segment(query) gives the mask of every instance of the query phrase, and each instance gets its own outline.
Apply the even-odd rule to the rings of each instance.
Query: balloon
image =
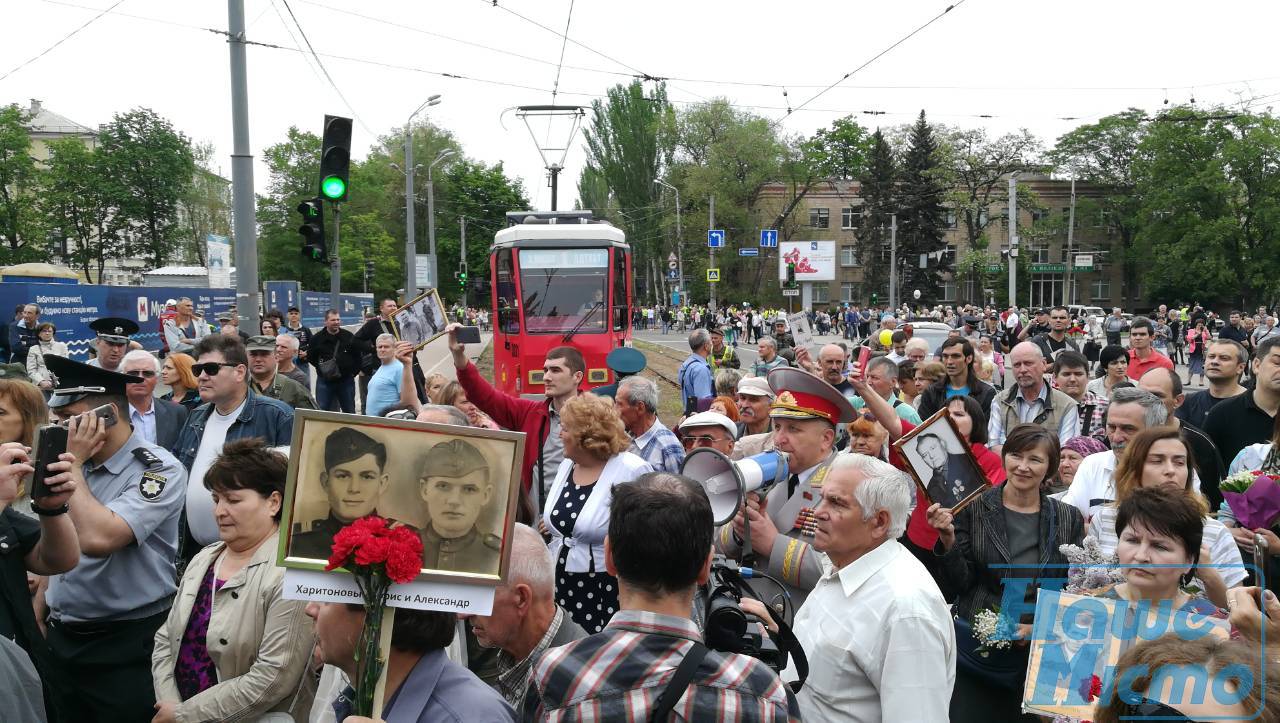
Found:
[[[878,338],[880,345],[887,348],[891,346],[893,333],[891,330],[885,329],[880,331]]]

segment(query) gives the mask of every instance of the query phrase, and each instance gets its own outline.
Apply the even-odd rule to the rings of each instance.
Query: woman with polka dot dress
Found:
[[[625,451],[631,443],[611,400],[585,393],[570,400],[562,407],[560,436],[564,445],[564,457],[544,504],[540,529],[551,537],[550,549],[556,560],[556,599],[576,623],[590,633],[599,632],[618,609],[617,580],[606,572],[604,561],[604,540],[607,533],[613,487],[653,470],[641,457]]]

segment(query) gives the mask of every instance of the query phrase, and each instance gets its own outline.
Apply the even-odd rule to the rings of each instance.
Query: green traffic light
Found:
[[[338,199],[345,195],[346,189],[346,184],[344,180],[336,176],[330,176],[323,179],[321,186],[322,193],[326,198],[333,199]]]

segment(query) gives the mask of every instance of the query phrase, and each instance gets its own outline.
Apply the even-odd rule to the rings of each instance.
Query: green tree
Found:
[[[991,139],[984,128],[971,129],[952,129],[945,133],[942,143],[946,184],[948,188],[944,204],[955,210],[959,224],[964,231],[969,248],[985,250],[988,244],[986,231],[990,224],[997,221],[1008,222],[1008,174],[1035,167],[1040,141],[1026,129]],[[1032,200],[1027,189],[1019,187],[1019,205],[1030,204]],[[992,212],[992,205],[1005,201],[1005,213]]]
[[[341,261],[341,281],[343,289],[366,291],[375,294],[375,299],[396,296],[396,290],[404,286],[403,263],[399,260],[403,253],[403,242],[395,238],[384,229],[382,220],[376,212],[343,214],[341,218],[342,228],[339,254]],[[366,287],[366,264],[369,260],[373,262],[372,285]]]
[[[804,145],[815,173],[825,178],[851,180],[860,177],[863,172],[873,144],[872,135],[849,115],[833,122],[829,129],[819,129]]]
[[[1142,263],[1142,256],[1136,244],[1142,204],[1137,192],[1136,165],[1140,158],[1149,126],[1145,111],[1132,108],[1104,117],[1095,123],[1083,125],[1060,137],[1045,157],[1062,172],[1073,173],[1077,179],[1097,185],[1102,193],[1097,200],[1109,230],[1119,235],[1121,252],[1118,260],[1124,268],[1126,308],[1134,301],[1137,290],[1137,269]]]
[[[707,228],[709,198],[715,197],[716,227],[725,229],[728,235],[726,249],[717,254],[716,261],[722,280],[717,291],[719,299],[729,303],[761,299],[762,287],[757,281],[768,262],[745,260],[731,251],[735,245],[753,243],[762,224],[775,222],[776,207],[762,207],[762,193],[767,184],[779,178],[789,148],[768,119],[733,108],[726,99],[714,99],[683,109],[678,115],[676,153],[668,181],[681,190],[686,238],[704,239]],[[694,299],[707,299],[710,291],[704,280],[708,259],[703,253],[686,253],[685,271],[691,282],[689,291]],[[690,249],[706,248],[701,243],[691,244]]]
[[[1275,302],[1280,293],[1280,179],[1275,170],[1280,163],[1280,123],[1272,116],[1179,107],[1164,112],[1151,122],[1139,146],[1134,167],[1135,190],[1140,203],[1136,247],[1143,260],[1145,290],[1152,298],[1228,301],[1243,305]]]
[[[529,209],[529,203],[521,182],[507,175],[501,163],[490,165],[464,158],[451,164],[445,174],[444,194],[437,196],[437,230],[438,266],[441,278],[441,287],[446,299],[455,300],[460,297],[459,287],[453,283],[454,273],[460,269],[461,218],[467,218],[466,236],[468,273],[472,279],[488,277],[489,247],[496,232],[506,226],[505,212]]]
[[[7,264],[19,263],[41,258],[43,231],[35,191],[38,184],[37,167],[30,151],[30,140],[26,123],[31,119],[26,111],[15,104],[0,107],[0,242],[0,263]]]
[[[257,198],[259,273],[262,280],[297,280],[305,290],[329,289],[329,266],[305,260],[300,254],[301,238],[297,231],[302,219],[295,209],[303,199],[317,197],[321,138],[315,134],[290,127],[284,140],[265,148],[262,157],[268,169],[267,193]],[[332,239],[333,230],[331,210],[326,209],[326,232]]]
[[[626,233],[633,250],[633,259],[639,280],[646,280],[651,299],[656,292],[657,282],[649,272],[652,260],[666,257],[661,200],[662,188],[655,183],[671,160],[674,113],[667,100],[665,85],[659,82],[647,95],[641,82],[637,80],[625,86],[617,84],[608,90],[606,99],[593,101],[591,118],[585,132],[588,167],[594,169],[591,179],[602,181],[608,187],[614,218]]]
[[[191,186],[196,167],[190,142],[184,135],[176,131],[170,122],[148,109],[136,109],[116,116],[100,130],[98,152],[102,157],[114,195],[119,199],[118,214],[131,225],[127,252],[132,256],[145,256],[153,268],[162,267],[179,243],[182,232],[178,216],[179,205]]]
[[[870,274],[869,270],[886,266],[888,261],[889,231],[891,216],[896,210],[894,199],[898,177],[898,172],[893,152],[884,134],[878,128],[871,137],[871,148],[865,170],[860,178],[862,203],[857,234],[857,257],[864,270],[864,290],[868,293],[882,294],[887,301],[887,274]]]
[[[215,148],[210,142],[194,145],[192,150],[195,167],[192,182],[179,202],[179,217],[182,222],[181,236],[184,261],[192,261],[202,266],[206,265],[207,236],[211,234],[231,237],[230,183],[216,172],[214,160]]]
[[[47,169],[42,175],[40,209],[54,233],[68,242],[64,259],[71,267],[79,269],[90,283],[100,283],[107,260],[123,258],[125,254],[122,234],[125,229],[116,212],[116,199],[109,194],[114,186],[106,181],[106,170],[101,156],[77,138],[66,138],[50,142]]]
[[[902,161],[901,180],[897,202],[898,213],[897,256],[899,264],[899,296],[917,289],[921,292],[920,304],[933,305],[942,282],[942,275],[951,273],[951,263],[942,252],[945,248],[944,236],[946,227],[943,201],[946,190],[940,169],[939,146],[922,110],[912,132],[910,142]],[[926,259],[922,269],[921,258]]]

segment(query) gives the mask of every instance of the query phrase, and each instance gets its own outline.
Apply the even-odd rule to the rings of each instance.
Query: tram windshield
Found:
[[[566,333],[576,328],[579,333],[602,333],[605,329],[608,316],[607,285],[609,266],[607,249],[523,249],[518,252],[524,316],[527,331],[531,333]]]

